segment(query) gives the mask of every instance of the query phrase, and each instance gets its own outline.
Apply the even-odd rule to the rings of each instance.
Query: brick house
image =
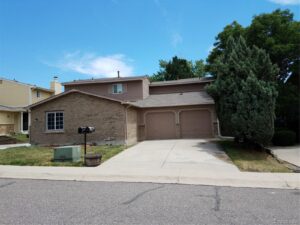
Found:
[[[78,126],[94,126],[96,131],[88,136],[89,143],[104,144],[108,143],[129,145],[144,140],[190,138],[211,138],[218,135],[218,124],[213,99],[205,92],[204,87],[213,80],[205,78],[196,78],[157,82],[150,82],[147,76],[126,77],[80,80],[63,83],[65,92],[29,106],[32,120],[30,130],[30,140],[32,144],[45,145],[57,145],[78,144],[82,142],[82,138],[77,132]]]

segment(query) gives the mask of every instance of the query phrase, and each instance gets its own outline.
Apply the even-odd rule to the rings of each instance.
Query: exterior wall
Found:
[[[150,86],[150,94],[163,94],[171,93],[190,92],[196,92],[204,90],[205,85],[207,85],[207,83],[196,83],[192,84],[187,84],[175,85],[157,86]]]
[[[53,94],[49,92],[44,92],[46,91],[33,89],[30,91],[32,91],[31,94],[32,98],[31,103],[33,104],[39,101],[43,100],[52,96]],[[40,97],[37,97],[37,91],[41,92],[40,93]]]
[[[0,78],[0,103],[1,105],[10,106],[19,106],[21,107],[26,106],[30,104],[31,96],[31,89],[29,86],[17,83],[12,81],[2,80]]]
[[[83,144],[83,135],[76,132],[79,126],[94,126],[96,130],[95,132],[87,135],[88,143],[103,144],[125,144],[125,134],[126,130],[125,121],[125,113],[124,106],[119,103],[78,93],[72,93],[37,106],[31,109],[30,141],[32,144],[45,145],[62,145]],[[51,111],[64,111],[64,132],[52,132],[46,131],[46,112]]]
[[[132,108],[128,108],[127,111],[127,123],[126,121],[127,127],[127,140],[126,144],[128,145],[132,145],[136,143],[138,140],[138,132],[137,128],[138,128],[137,124],[137,120],[138,114],[137,110]]]
[[[16,133],[20,133],[21,131],[21,113],[23,112],[18,112],[20,113],[14,113],[14,132]]]
[[[104,96],[115,99],[119,100],[128,101],[132,101],[136,100],[143,99],[144,92],[143,91],[143,82],[141,81],[129,81],[125,82],[103,83],[86,84],[70,85],[66,85],[65,87],[65,91],[70,91],[68,90],[74,89],[94,94]],[[122,83],[123,84],[124,92],[121,94],[113,94],[112,91],[112,84]]]
[[[144,79],[143,82],[143,99],[147,98],[149,95],[149,87],[150,81],[148,79]]]
[[[20,113],[18,112],[12,112],[0,111],[0,135],[9,134],[15,132],[15,133],[19,133],[20,131]]]
[[[138,128],[139,136],[138,141],[142,141],[146,139],[146,126],[145,115],[150,112],[172,112],[175,114],[176,130],[176,138],[181,138],[180,131],[180,121],[179,116],[180,118],[180,112],[183,110],[207,110],[211,112],[212,118],[212,122],[211,127],[212,125],[213,135],[215,136],[219,135],[218,130],[217,118],[214,105],[200,105],[198,106],[192,106],[172,107],[153,108],[145,109],[141,109],[139,110],[138,119]]]

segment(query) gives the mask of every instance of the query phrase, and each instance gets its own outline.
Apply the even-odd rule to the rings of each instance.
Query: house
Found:
[[[218,135],[218,124],[213,100],[203,88],[213,80],[206,78],[196,78],[157,82],[150,82],[147,76],[123,77],[81,80],[63,83],[65,92],[29,106],[32,120],[30,132],[30,139],[32,144],[47,145],[62,145],[82,143],[82,136],[76,133],[79,126],[92,126],[97,130],[88,136],[88,142],[98,144],[133,144],[137,141],[159,139],[194,138],[211,138]]]
[[[57,80],[51,81],[51,89],[42,88],[37,86],[19,82],[15,80],[11,80],[3,78],[0,78],[0,135],[5,135],[13,133],[27,133],[29,128],[30,118],[28,113],[26,107],[39,101],[47,99],[53,95],[61,92],[61,84]]]

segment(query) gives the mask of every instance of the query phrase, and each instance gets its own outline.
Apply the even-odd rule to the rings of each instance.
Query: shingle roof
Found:
[[[80,80],[76,80],[69,82],[62,83],[62,85],[71,85],[82,84],[99,83],[106,83],[117,82],[132,81],[148,79],[148,76],[134,76],[132,77],[120,77],[108,78],[90,79]]]
[[[204,91],[199,91],[201,92],[189,92],[179,93],[163,94],[151,95],[145,99],[143,100],[139,100],[135,102],[134,102],[129,103],[134,106],[142,108],[159,107],[181,106],[193,105],[214,104],[214,100]]]
[[[183,84],[198,83],[202,83],[211,82],[214,80],[211,78],[186,78],[188,79],[183,79],[167,81],[159,81],[150,83],[150,86],[161,86],[178,85]]]
[[[90,93],[74,89],[71,90],[67,91],[66,91],[56,95],[54,95],[41,101],[37,102],[26,107],[26,108],[30,109],[42,104],[46,103],[53,100],[69,94],[76,93],[78,93],[90,96],[96,97],[101,99],[105,99],[111,101],[118,102],[122,104],[127,104],[127,103],[120,100],[115,99],[111,98],[105,96],[97,95]]]
[[[55,91],[50,89],[45,88],[30,84],[22,82],[16,80],[12,80],[2,77],[0,77],[0,80],[4,80],[7,81],[12,82],[23,85],[28,86],[33,89],[42,90],[44,91],[53,93]]]
[[[0,105],[0,111],[15,112],[24,112],[26,111],[25,108],[21,107],[16,107],[8,106]]]

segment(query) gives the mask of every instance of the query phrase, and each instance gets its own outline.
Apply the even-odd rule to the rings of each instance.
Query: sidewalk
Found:
[[[10,144],[0,145],[0,150],[3,150],[9,148],[16,147],[20,147],[24,146],[28,147],[32,145],[28,143],[21,143],[19,144]]]
[[[283,147],[277,146],[269,147],[269,148],[274,155],[279,159],[285,161],[294,165],[300,168],[300,145],[295,145],[297,146],[291,146]]]
[[[120,171],[113,173],[109,171],[100,165],[101,166],[95,168],[53,167],[42,167],[20,166],[0,166],[0,178],[11,178],[34,179],[59,180],[93,181],[110,181],[133,182],[173,183],[180,184],[195,184],[220,186],[243,187],[271,188],[292,189],[300,189],[300,173],[266,173],[244,172],[210,173],[207,171],[180,171],[179,175],[171,170],[165,169],[164,170],[148,171],[135,170],[129,171]]]

